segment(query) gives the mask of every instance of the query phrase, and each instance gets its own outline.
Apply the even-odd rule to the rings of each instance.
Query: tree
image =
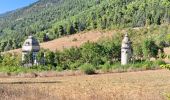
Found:
[[[2,56],[0,56],[0,63],[4,66],[11,66],[9,67],[15,66],[19,66],[20,64],[20,56],[16,55],[18,54],[13,54],[7,53]]]
[[[120,39],[122,39],[120,37],[115,35],[114,37],[110,39],[108,38],[107,38],[100,43],[99,44],[105,48],[103,50],[104,54],[102,55],[104,55],[109,59],[111,60],[116,59],[120,59],[121,53],[121,43]]]
[[[103,49],[104,48],[96,43],[92,43],[88,42],[86,43],[81,47],[82,51],[81,49],[82,61],[85,63],[89,63],[94,65],[97,66],[100,64],[104,63],[103,62],[101,58],[103,57],[103,50],[102,52]]]
[[[23,64],[27,64],[25,65],[29,64],[32,64],[32,66],[34,62],[33,59],[33,52],[28,52],[30,53],[25,54]]]
[[[45,65],[45,51],[44,50],[40,50],[37,54],[36,56],[37,60],[40,65]]]
[[[142,47],[143,53],[145,58],[148,59],[151,57],[156,57],[158,53],[159,48],[158,47],[153,40],[149,39],[147,39],[143,42]]]
[[[61,25],[60,24],[58,31],[59,36],[61,36],[65,34],[64,27]]]
[[[54,65],[55,63],[54,59],[55,57],[54,52],[48,50],[44,52],[45,56],[45,64],[48,65]]]
[[[73,26],[75,30],[75,32],[79,32],[79,24],[76,20],[73,25]]]
[[[67,31],[68,29],[67,33],[70,34],[68,35],[76,33],[76,31],[74,27],[72,26],[74,25],[70,25],[70,27],[69,25]]]
[[[76,63],[81,59],[81,55],[80,48],[73,47],[69,49],[65,49],[63,52],[59,52],[57,51],[55,55],[55,62],[57,62],[57,65],[63,68],[64,69],[69,69],[67,68],[72,69],[70,68],[72,64],[73,64],[77,65],[74,63]]]
[[[12,40],[8,40],[7,44],[4,49],[6,51],[10,50],[12,47]]]

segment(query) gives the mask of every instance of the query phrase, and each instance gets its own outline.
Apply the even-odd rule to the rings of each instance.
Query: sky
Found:
[[[37,1],[39,0],[0,0],[0,14],[13,10],[27,6],[32,3]]]

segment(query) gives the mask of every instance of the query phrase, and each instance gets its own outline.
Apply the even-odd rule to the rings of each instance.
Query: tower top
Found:
[[[129,43],[130,41],[129,36],[128,38],[128,33],[125,33],[123,41],[123,43]]]
[[[130,50],[131,46],[131,42],[128,36],[128,34],[127,32],[124,36],[124,37],[122,41],[122,49],[126,49],[124,48],[128,49],[129,48]]]
[[[40,50],[40,46],[39,43],[36,38],[35,38],[31,35],[29,36],[28,37],[25,41],[22,47],[22,51],[26,52],[30,52],[31,51],[36,52]]]
[[[27,39],[33,39],[33,36],[31,35],[27,37],[29,38]]]
[[[125,37],[128,37],[128,33],[125,33]]]

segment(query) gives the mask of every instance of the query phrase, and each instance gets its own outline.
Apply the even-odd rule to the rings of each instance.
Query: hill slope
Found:
[[[91,31],[87,32],[84,32],[68,36],[67,36],[57,39],[47,42],[43,43],[40,44],[41,48],[48,49],[51,51],[60,50],[62,50],[66,48],[74,47],[78,47],[85,43],[86,42],[90,41],[91,42],[95,42],[102,38],[107,37],[112,37],[114,33],[114,31],[103,32],[101,31]],[[21,53],[21,49],[16,49],[14,50],[7,51],[10,53]]]

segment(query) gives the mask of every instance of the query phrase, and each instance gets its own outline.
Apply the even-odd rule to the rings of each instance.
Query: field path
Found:
[[[119,73],[107,74],[93,75],[87,76],[89,75],[73,76],[60,77],[38,78],[0,78],[0,100],[12,100],[10,99],[17,100],[165,100],[166,98],[165,94],[170,92],[170,71],[164,70],[153,70],[149,71],[143,71],[135,72]]]

